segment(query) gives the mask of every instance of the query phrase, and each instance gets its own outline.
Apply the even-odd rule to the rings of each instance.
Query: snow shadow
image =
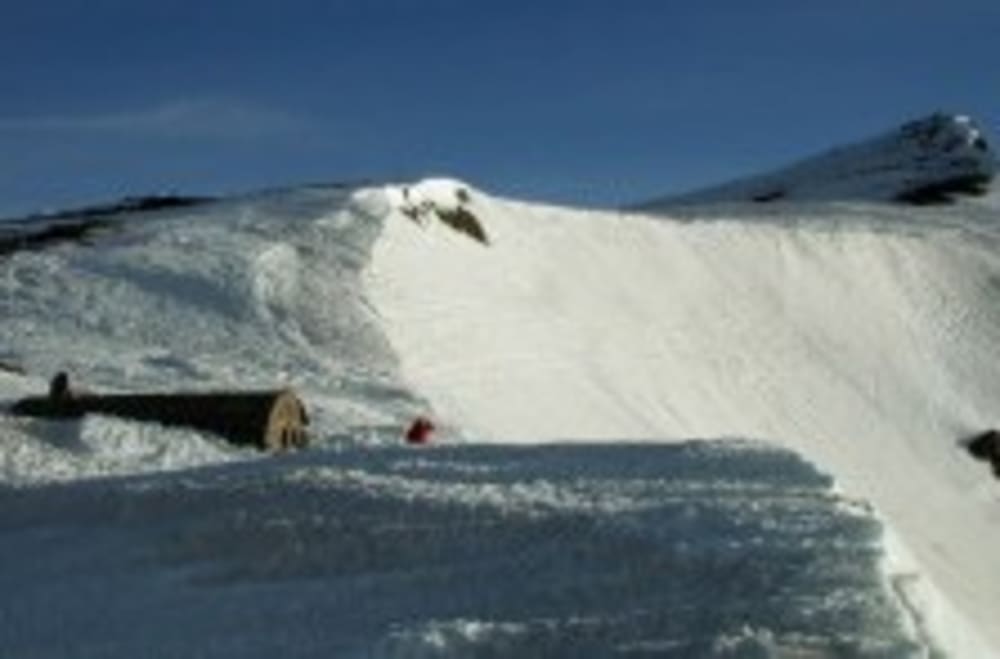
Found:
[[[2,581],[22,594],[0,604],[0,641],[39,657],[87,656],[86,648],[101,648],[102,655],[199,656],[496,657],[907,657],[919,654],[884,583],[880,526],[867,509],[835,495],[830,478],[790,452],[748,442],[694,442],[680,445],[627,444],[348,449],[171,474],[21,490],[0,490],[0,561],[8,566],[31,551],[35,568],[1,571]],[[36,614],[76,637],[72,652],[62,652],[54,638],[28,623]],[[99,625],[77,593],[113,586]],[[73,564],[71,580],[52,567]],[[44,540],[74,537],[72,545]]]

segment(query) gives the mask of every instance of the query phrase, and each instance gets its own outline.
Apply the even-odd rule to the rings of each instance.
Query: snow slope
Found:
[[[920,652],[880,578],[879,526],[863,508],[846,506],[830,489],[830,479],[790,453],[755,445],[695,443],[669,447],[618,443],[585,448],[570,446],[347,449],[187,472],[0,491],[0,588],[0,639],[5,657],[344,657],[406,658],[529,657],[915,657]]]
[[[128,391],[294,385],[311,409],[316,450],[268,461],[199,433],[96,417],[66,424],[0,417],[1,588],[19,595],[0,606],[0,643],[18,656],[435,656],[819,656],[823,657],[1000,656],[1000,582],[990,562],[1000,539],[998,483],[960,447],[960,439],[997,423],[1000,255],[997,195],[929,209],[869,202],[692,205],[659,215],[574,210],[498,199],[451,179],[357,189],[318,187],[124,215],[85,241],[61,241],[0,256],[0,399],[44,391],[50,374],[65,368],[82,387]],[[406,422],[424,412],[436,417],[443,447],[416,454],[394,447]]]
[[[1000,388],[1000,308],[995,303],[1000,277],[1000,227],[993,209],[967,205],[925,210],[882,205],[786,206],[763,214],[748,207],[699,219],[695,210],[682,221],[623,214],[586,212],[504,201],[471,191],[464,206],[482,221],[491,243],[485,247],[439,222],[419,223],[392,209],[404,195],[388,191],[389,216],[369,272],[374,302],[384,315],[406,379],[430,399],[438,413],[474,436],[505,440],[646,438],[755,437],[791,448],[833,472],[846,493],[871,500],[903,544],[896,570],[921,574],[910,583],[915,598],[930,600],[939,593],[946,604],[925,612],[936,633],[965,656],[1000,654],[1000,629],[995,624],[1000,582],[990,558],[1000,542],[998,487],[985,466],[968,458],[958,441],[996,423],[1000,410],[995,394]],[[456,205],[455,184],[435,180],[410,190],[406,198],[426,197],[439,206]],[[950,607],[969,627],[951,619]]]
[[[0,371],[0,397],[11,399],[46,391],[48,378],[65,369],[80,386],[98,391],[216,390],[293,386],[309,403],[310,413],[324,441],[335,443],[339,438],[396,439],[399,425],[427,408],[425,403],[398,380],[394,353],[382,334],[359,279],[381,224],[357,210],[347,189],[322,187],[254,196],[186,209],[115,216],[116,230],[95,238],[92,244],[58,243],[43,251],[21,251],[0,262],[0,315],[4,320],[0,360],[24,366],[26,376]],[[30,420],[5,420],[6,450],[0,454],[0,474],[5,482],[22,483],[180,468],[226,458],[232,451],[188,432],[130,431],[134,425],[90,417],[66,434]]]

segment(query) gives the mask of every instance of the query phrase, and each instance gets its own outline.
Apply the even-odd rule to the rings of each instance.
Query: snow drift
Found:
[[[843,149],[831,162],[854,174],[844,179],[810,163],[768,179],[792,191],[781,204],[688,205],[670,215],[574,210],[498,199],[457,181],[443,179],[354,190],[322,186],[145,213],[129,210],[107,231],[29,251],[15,250],[0,263],[0,310],[5,321],[0,360],[23,367],[24,374],[0,369],[0,394],[8,399],[40,391],[56,369],[104,391],[294,385],[312,409],[318,452],[273,465],[198,434],[95,418],[72,425],[2,419],[1,491],[17,514],[0,529],[19,555],[34,553],[60,569],[10,581],[41,611],[55,597],[68,630],[79,629],[86,608],[58,584],[68,578],[91,595],[109,580],[133,594],[149,583],[100,560],[75,562],[70,550],[45,538],[68,538],[74,515],[128,519],[148,508],[144,492],[191,486],[224,503],[186,499],[182,508],[166,507],[162,524],[180,534],[189,521],[217,539],[217,525],[255,528],[247,551],[276,570],[282,596],[294,597],[288,580],[306,581],[301,600],[338,619],[344,607],[323,603],[323,589],[342,576],[324,559],[330,517],[312,507],[316,488],[287,477],[299,467],[336,481],[327,505],[374,500],[378,509],[344,507],[343,542],[362,539],[366,521],[401,530],[392,542],[418,542],[470,496],[493,495],[502,502],[595,474],[586,446],[538,456],[545,467],[527,482],[448,487],[453,472],[514,474],[530,466],[505,450],[476,454],[472,465],[443,449],[426,451],[420,484],[396,490],[394,449],[374,448],[398,441],[402,427],[417,414],[431,414],[443,429],[439,442],[600,442],[603,460],[630,464],[586,496],[641,480],[655,490],[700,463],[621,445],[622,440],[667,443],[742,438],[764,441],[782,458],[739,453],[732,463],[700,474],[699,489],[724,488],[739,463],[775,469],[785,497],[801,487],[833,503],[808,513],[831,524],[847,501],[870,501],[874,520],[886,523],[885,554],[867,559],[859,581],[829,573],[825,595],[795,589],[796,576],[759,583],[742,571],[725,572],[775,615],[741,635],[728,619],[696,638],[667,638],[658,609],[671,595],[647,600],[652,617],[615,626],[599,611],[585,654],[706,652],[710,657],[815,650],[822,656],[917,656],[943,649],[968,658],[1000,654],[1000,633],[995,626],[1000,583],[990,559],[1000,540],[997,482],[961,448],[960,440],[998,423],[1000,232],[994,196],[926,209],[863,200],[898,198],[900,171],[877,164],[899,163],[899,139]],[[368,563],[345,568],[356,586],[391,584],[373,627],[355,637],[348,625],[317,636],[318,619],[286,638],[373,656],[441,656],[540,649],[576,636],[571,595],[520,621],[455,590],[482,618],[467,619],[454,609],[418,611],[405,588],[448,561],[435,552],[432,567],[419,562],[389,583]],[[812,644],[793,645],[819,628],[777,625],[799,598],[878,598],[883,609],[855,609]],[[161,535],[165,526],[105,527],[85,547],[91,557]],[[763,527],[736,541],[742,552],[767,540],[768,509],[740,476],[738,516]],[[45,657],[68,655],[8,610],[0,634]],[[161,601],[194,603],[203,614],[178,617],[198,640],[216,637],[196,619],[235,625],[226,608],[212,617],[200,596],[180,589]],[[640,555],[658,523],[626,516],[608,542]],[[252,491],[243,474],[263,479],[273,525],[259,526],[236,494]],[[265,611],[247,566],[223,573],[235,580],[234,608]],[[818,553],[871,545],[870,530],[845,540],[800,539]],[[955,178],[946,162],[912,159],[926,164],[922,187]],[[834,476],[836,487],[814,484],[789,450]],[[184,572],[215,554],[197,537],[198,551],[173,557]],[[476,592],[484,595],[510,581],[511,570],[490,569]],[[955,152],[993,154],[963,132]],[[500,541],[508,515],[499,513],[482,537]],[[173,579],[161,562],[152,566],[157,592]],[[427,486],[456,496],[426,509]],[[948,140],[964,121],[952,120],[929,141]],[[223,644],[208,656],[246,655],[245,649]],[[553,549],[570,551],[591,541],[586,534]],[[620,583],[626,592],[650,577],[646,571]],[[597,507],[593,519],[614,520],[618,509]],[[763,550],[759,565],[782,560],[780,551]],[[35,527],[27,518],[40,506],[48,516]],[[107,653],[127,656],[136,646],[125,642]],[[639,496],[636,509],[663,504]],[[886,620],[881,637],[865,625]],[[691,543],[711,530],[696,524]],[[446,578],[437,593],[459,587]],[[611,597],[597,585],[588,597]]]
[[[264,194],[154,213],[129,211],[99,218],[107,228],[83,243],[61,240],[40,251],[18,251],[2,262],[0,313],[5,321],[0,360],[23,367],[24,375],[0,370],[1,395],[8,399],[47,392],[47,381],[56,371],[68,371],[80,386],[103,392],[246,390],[293,386],[308,403],[309,411],[327,442],[363,431],[365,438],[395,437],[395,426],[427,408],[418,395],[404,388],[395,373],[395,359],[359,280],[382,225],[357,210],[350,190],[334,186]],[[89,417],[72,429],[73,441],[52,444],[48,424],[31,420],[4,420],[7,450],[0,454],[0,469],[5,481],[18,483],[188,467],[230,452],[203,441],[160,441],[154,431],[121,436],[122,422]],[[117,446],[106,459],[92,460],[92,450],[104,456],[106,446]],[[63,451],[68,446],[86,447],[86,451]],[[124,450],[130,436],[136,444]]]

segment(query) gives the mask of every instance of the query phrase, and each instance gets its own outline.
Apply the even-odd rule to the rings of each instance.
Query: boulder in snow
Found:
[[[490,245],[490,240],[480,220],[469,208],[472,197],[468,188],[459,182],[443,179],[430,179],[411,186],[404,187],[397,202],[400,212],[416,222],[424,224],[430,219],[435,218],[453,229],[470,237],[483,245]]]
[[[1000,477],[1000,431],[994,429],[990,429],[979,434],[967,440],[966,447],[970,454],[974,457],[981,460],[990,462],[993,470],[994,474]]]

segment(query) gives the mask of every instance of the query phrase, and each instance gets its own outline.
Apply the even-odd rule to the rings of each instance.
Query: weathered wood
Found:
[[[141,421],[157,422],[165,425],[189,427],[211,432],[237,445],[251,445],[263,450],[281,450],[305,446],[308,442],[306,431],[308,417],[301,401],[290,389],[269,391],[247,392],[181,393],[102,395],[69,393],[27,398],[15,403],[11,409],[12,414],[50,418],[77,418],[89,413],[111,415]]]

